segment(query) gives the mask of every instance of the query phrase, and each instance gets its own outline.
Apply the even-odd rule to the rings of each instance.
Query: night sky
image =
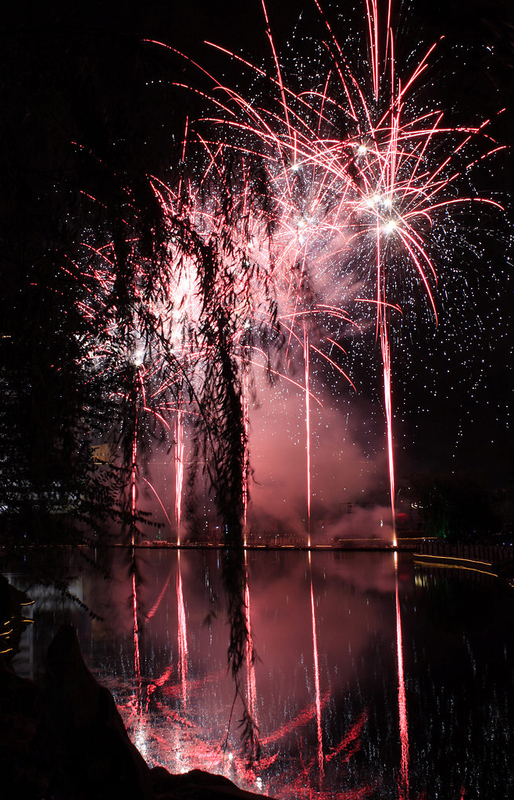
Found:
[[[165,177],[178,156],[184,116],[201,112],[197,98],[175,88],[175,81],[207,88],[210,82],[180,58],[141,40],[155,39],[180,49],[227,82],[251,92],[251,81],[229,58],[202,44],[206,38],[273,70],[259,0],[177,1],[143,0],[38,3],[21,0],[2,11],[2,90],[7,102],[3,158],[21,189],[14,204],[4,197],[11,222],[31,215],[39,229],[45,226],[35,198],[39,181],[59,181],[68,168],[68,144],[75,140],[130,171],[132,164]],[[398,473],[405,478],[414,473],[463,473],[492,488],[505,487],[512,478],[512,436],[509,425],[512,391],[513,344],[511,326],[512,289],[509,197],[513,180],[513,156],[507,152],[478,168],[472,176],[476,191],[506,204],[506,214],[470,216],[439,248],[441,255],[438,327],[422,312],[409,330],[405,327],[393,343],[393,385]],[[464,125],[492,117],[491,133],[502,143],[512,144],[514,125],[512,102],[514,65],[513,11],[508,0],[413,0],[402,4],[397,33],[399,63],[423,52],[422,43],[431,43],[444,36],[434,55],[428,77],[416,100],[421,104],[444,109],[451,124]],[[313,69],[310,59],[316,52],[315,39],[324,33],[313,2],[269,0],[268,6],[271,27],[279,56],[300,69]],[[362,419],[373,406],[376,421],[361,428],[362,448],[381,449],[380,372],[379,352],[364,363],[361,350],[349,357],[358,392],[344,401],[360,409]],[[328,5],[328,15],[341,42],[358,30],[361,4],[343,1]]]

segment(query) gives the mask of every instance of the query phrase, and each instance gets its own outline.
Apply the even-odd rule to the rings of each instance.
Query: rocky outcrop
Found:
[[[129,738],[111,693],[99,684],[84,663],[74,628],[63,627],[48,648],[45,681],[39,684],[19,678],[4,664],[0,672],[0,791],[2,798],[21,800],[140,800],[197,800],[259,800],[260,796],[241,790],[228,779],[197,770],[181,775],[173,775],[161,767],[150,769]]]

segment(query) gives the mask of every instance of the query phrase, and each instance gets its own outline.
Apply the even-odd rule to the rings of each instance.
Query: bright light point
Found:
[[[291,170],[295,172],[299,171],[300,167],[301,166],[297,163],[295,163],[291,166]]]
[[[383,229],[385,233],[390,234],[396,229],[397,225],[396,221],[392,220],[389,220],[384,224]]]
[[[393,198],[389,195],[383,195],[376,193],[366,198],[365,205],[369,208],[375,208],[379,207],[383,209],[391,209],[393,206]]]
[[[360,155],[364,155],[367,153],[367,149],[365,145],[363,144],[362,144],[358,146],[357,150],[357,154]]]
[[[141,367],[144,363],[144,348],[137,348],[135,352],[133,353],[131,358],[132,364],[136,367]]]
[[[383,199],[381,195],[376,193],[370,196],[365,199],[365,204],[367,208],[373,209],[383,204]]]

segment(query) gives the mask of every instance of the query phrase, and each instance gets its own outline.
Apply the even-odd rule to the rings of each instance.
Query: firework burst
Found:
[[[386,420],[393,532],[395,525],[391,330],[397,328],[406,302],[421,293],[436,325],[440,309],[434,233],[446,225],[453,210],[478,203],[501,209],[494,200],[460,193],[462,169],[455,165],[472,142],[480,141],[482,159],[502,149],[487,133],[488,120],[471,127],[448,127],[438,106],[418,111],[414,99],[426,75],[436,44],[432,44],[413,68],[401,75],[396,59],[391,3],[387,3],[381,19],[378,4],[366,1],[368,74],[352,67],[320,6],[316,3],[327,33],[323,44],[329,59],[322,78],[318,69],[315,85],[309,85],[305,75],[286,76],[274,43],[264,2],[264,18],[273,60],[273,71],[269,73],[233,53],[229,54],[264,87],[249,98],[216,80],[211,102],[217,114],[204,116],[209,131],[200,138],[211,156],[221,160],[236,153],[242,164],[258,162],[270,194],[265,238],[252,237],[252,256],[258,264],[271,264],[279,303],[279,314],[289,347],[294,340],[301,342],[305,369],[307,460],[309,465],[309,391],[310,333],[313,319],[322,316],[345,322],[324,341],[338,340],[352,317],[364,326],[373,319],[382,360],[384,409]]]

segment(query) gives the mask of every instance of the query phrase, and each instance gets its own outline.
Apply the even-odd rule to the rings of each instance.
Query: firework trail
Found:
[[[309,337],[304,325],[304,357],[305,379],[305,412],[306,434],[306,472],[307,494],[307,523],[308,547],[311,547],[311,434],[310,427],[311,423],[310,404],[310,382],[309,378],[310,372],[309,347]]]
[[[258,751],[259,747],[258,736],[259,725],[257,705],[257,689],[255,669],[255,663],[256,657],[253,639],[251,611],[251,602],[248,571],[247,564],[247,552],[245,549],[245,566],[246,570],[245,593],[245,603],[246,621],[248,633],[246,644],[245,660],[246,666],[246,699],[249,715],[252,721],[255,739],[254,746],[254,750]]]
[[[398,780],[399,800],[408,800],[409,796],[409,746],[407,709],[405,687],[402,623],[399,595],[398,555],[395,551],[394,556],[395,578],[395,606],[396,628],[396,640],[398,683],[398,706],[401,752],[400,771]]]
[[[215,115],[204,117],[211,133],[219,126],[230,135],[203,141],[222,158],[227,150],[239,152],[241,159],[259,156],[273,197],[272,238],[261,251],[260,260],[272,259],[282,321],[292,319],[287,338],[288,347],[296,338],[304,341],[305,387],[308,392],[309,347],[305,316],[323,305],[316,296],[317,287],[329,285],[335,296],[341,288],[338,311],[348,319],[348,305],[357,306],[360,317],[374,319],[382,364],[393,537],[396,545],[395,518],[395,475],[393,429],[391,331],[401,316],[403,302],[419,287],[437,324],[437,275],[433,255],[433,232],[454,208],[479,202],[501,208],[494,200],[458,195],[458,181],[463,171],[455,166],[456,157],[471,140],[480,137],[486,148],[482,158],[500,149],[486,134],[487,121],[475,127],[451,127],[443,125],[443,114],[437,108],[418,113],[412,99],[427,68],[435,43],[404,78],[400,76],[396,60],[390,1],[381,20],[377,2],[366,1],[366,25],[368,33],[369,75],[362,78],[353,71],[323,11],[315,1],[328,33],[324,45],[331,58],[324,80],[297,91],[289,87],[273,39],[266,8],[262,3],[274,69],[271,75],[234,53],[229,54],[266,86],[263,103],[257,94],[249,99],[216,80]],[[359,298],[343,292],[350,282],[363,284]],[[309,411],[307,406],[307,462],[310,463]],[[310,469],[308,465],[307,500],[310,504]],[[304,331],[294,325],[301,319]]]
[[[180,546],[181,542],[182,506],[182,500],[184,476],[184,433],[183,412],[178,408],[176,412],[175,423],[175,518],[177,537],[177,546]]]
[[[311,553],[309,550],[308,555],[309,562],[310,582],[311,618],[313,650],[314,676],[316,713],[317,735],[317,755],[319,774],[319,781],[320,789],[324,776],[324,762],[323,743],[321,713],[321,702],[320,683],[319,662],[318,639],[314,597]]]
[[[179,669],[179,679],[181,687],[183,708],[187,709],[188,689],[188,653],[187,622],[185,608],[182,579],[181,556],[180,550],[177,551],[178,563],[177,584],[176,588],[177,592],[178,633]]]

